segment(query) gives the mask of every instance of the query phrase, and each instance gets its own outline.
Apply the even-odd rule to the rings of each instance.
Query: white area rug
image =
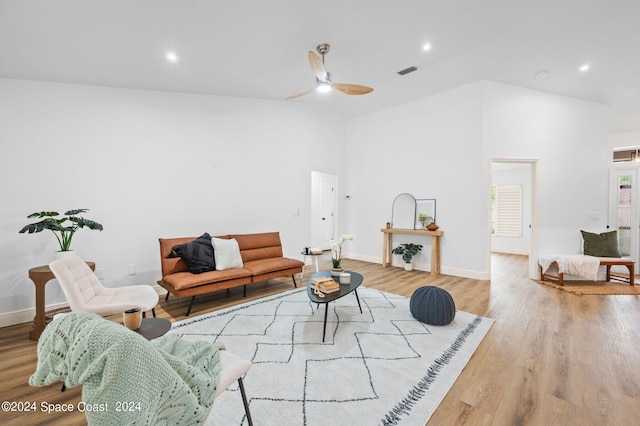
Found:
[[[380,424],[423,425],[428,420],[457,378],[492,325],[493,320],[458,311],[452,324],[441,327],[426,325],[415,320],[409,310],[409,298],[361,287],[357,290],[364,313],[359,311],[355,295],[348,295],[329,304],[326,342],[322,343],[322,330],[325,305],[311,303],[304,288],[175,323],[172,330],[191,340],[221,341],[230,352],[253,361],[253,366],[243,378],[253,420],[255,425],[376,425]],[[247,424],[237,383],[216,399],[207,424],[226,425]]]

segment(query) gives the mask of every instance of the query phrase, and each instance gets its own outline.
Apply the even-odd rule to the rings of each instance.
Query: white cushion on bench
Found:
[[[555,255],[541,256],[539,259],[539,264],[542,268],[544,274],[547,272],[551,265],[555,262],[558,266],[559,273],[565,273],[580,276],[595,281],[597,280],[597,276],[600,264],[599,258],[597,257],[579,254],[573,254],[571,255]]]

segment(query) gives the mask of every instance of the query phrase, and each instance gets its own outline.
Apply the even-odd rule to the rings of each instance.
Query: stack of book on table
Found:
[[[339,291],[340,287],[338,282],[334,281],[331,277],[319,277],[317,278],[312,278],[311,283],[311,288],[320,291],[324,293],[331,293]]]

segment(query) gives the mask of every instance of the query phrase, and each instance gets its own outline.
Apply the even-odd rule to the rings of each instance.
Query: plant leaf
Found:
[[[76,223],[79,228],[88,227],[89,229],[93,229],[102,231],[104,227],[100,224],[92,220],[87,219],[80,217],[70,217],[69,220],[70,220],[75,223]]]
[[[70,210],[64,213],[64,214],[68,216],[72,216],[89,211],[89,209],[77,209],[73,210]]]
[[[29,218],[33,218],[52,217],[57,216],[60,214],[58,212],[50,211],[43,211],[41,212],[36,212],[31,214],[26,217]]]

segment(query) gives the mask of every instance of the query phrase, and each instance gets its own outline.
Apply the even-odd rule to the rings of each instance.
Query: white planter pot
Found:
[[[413,269],[413,264],[411,263],[404,263],[404,269],[407,271],[412,271]]]
[[[57,260],[68,256],[75,255],[75,250],[70,250],[66,251],[56,251],[53,256],[54,260]]]

